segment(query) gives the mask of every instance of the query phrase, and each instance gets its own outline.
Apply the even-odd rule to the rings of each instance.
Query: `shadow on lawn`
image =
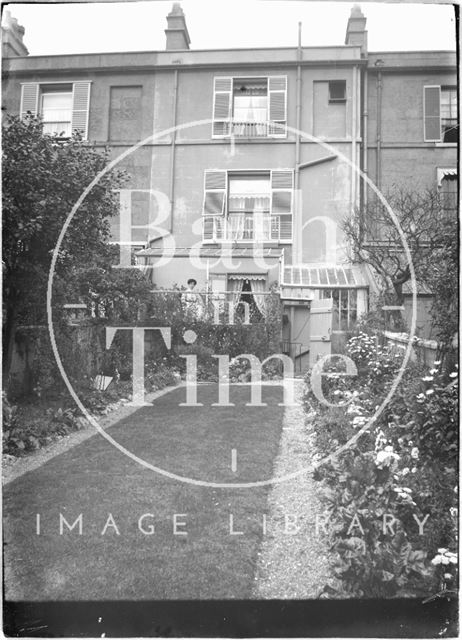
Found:
[[[8,485],[4,493],[4,528],[6,597],[10,600],[135,600],[209,598],[245,598],[251,595],[257,555],[262,535],[262,516],[267,510],[268,486],[246,489],[223,489],[193,486],[161,476],[136,464],[99,436],[93,437]],[[231,387],[230,396],[236,407],[211,407],[217,400],[217,385],[205,385],[198,388],[198,400],[204,407],[179,407],[185,396],[185,389],[177,389],[110,428],[109,432],[113,438],[147,461],[178,474],[214,482],[245,482],[270,478],[281,434],[283,407],[276,406],[282,397],[281,387],[263,387],[263,400],[268,407],[245,407],[250,398],[249,387]],[[231,470],[231,449],[237,450],[237,472]],[[36,514],[40,514],[40,532],[38,536]],[[230,514],[233,521],[235,535],[230,533]],[[75,527],[70,531],[62,519]]]

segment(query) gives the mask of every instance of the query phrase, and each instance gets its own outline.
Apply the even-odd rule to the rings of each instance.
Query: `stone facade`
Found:
[[[303,351],[314,350],[308,310],[324,306],[326,290],[351,291],[352,316],[366,310],[368,293],[374,284],[362,267],[348,264],[345,241],[338,226],[345,214],[361,206],[368,194],[360,174],[363,171],[384,191],[398,184],[438,188],[438,169],[456,169],[457,149],[454,143],[424,140],[424,86],[456,87],[456,56],[454,52],[424,52],[368,53],[365,16],[354,6],[347,27],[345,46],[203,51],[190,49],[190,39],[182,9],[176,2],[167,18],[166,50],[154,52],[43,56],[28,56],[25,48],[4,54],[3,109],[17,115],[29,105],[40,115],[45,93],[60,90],[72,94],[71,127],[76,122],[86,138],[97,147],[109,145],[115,158],[125,154],[120,163],[131,174],[131,192],[121,193],[121,207],[132,214],[131,242],[138,251],[138,262],[146,265],[156,286],[183,284],[192,273],[201,288],[223,288],[223,274],[262,275],[267,289],[274,280],[284,285],[287,315],[285,341],[301,343]],[[257,267],[249,252],[256,243],[267,251],[265,267]],[[332,327],[327,322],[322,340],[330,345],[330,331],[344,333],[349,322]],[[201,266],[184,266],[192,246],[201,256]],[[322,267],[315,280],[308,282],[302,274],[315,273],[299,266]],[[240,265],[231,267],[228,258],[214,256],[224,248]],[[165,266],[157,266],[162,247],[172,258]],[[339,266],[355,273],[347,283],[335,268]],[[121,240],[119,224],[115,224],[114,240]]]

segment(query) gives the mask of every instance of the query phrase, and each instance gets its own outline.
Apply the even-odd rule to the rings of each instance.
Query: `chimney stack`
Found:
[[[23,56],[27,56],[29,52],[23,42],[23,38],[25,30],[11,14],[7,9],[5,12],[5,21],[3,26],[2,24],[2,57],[7,58]]]
[[[354,5],[351,12],[348,22],[345,40],[345,45],[357,45],[361,46],[361,53],[363,56],[367,54],[367,32],[365,28],[366,26],[366,18],[363,14],[359,5]]]
[[[167,29],[165,29],[166,37],[166,50],[180,50],[189,49],[190,39],[183,11],[179,3],[174,2],[171,11],[167,16]]]

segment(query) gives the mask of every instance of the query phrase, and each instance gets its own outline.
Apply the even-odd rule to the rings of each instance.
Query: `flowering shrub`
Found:
[[[322,404],[310,389],[305,393],[305,406],[310,412],[319,457],[324,457],[353,438],[363,426],[370,425],[345,451],[316,471],[315,477],[324,487],[323,499],[330,512],[329,537],[334,554],[333,569],[335,581],[326,587],[327,593],[373,597],[419,596],[434,592],[446,595],[454,591],[456,570],[447,571],[448,561],[455,566],[456,557],[450,549],[456,549],[455,489],[457,465],[458,377],[455,371],[446,379],[438,368],[438,361],[432,370],[425,372],[419,365],[408,364],[400,384],[381,414],[374,422],[369,421],[386,396],[402,361],[379,346],[374,336],[361,332],[347,343],[347,353],[356,363],[358,376],[342,376],[343,365],[330,365],[323,380],[325,397],[334,407]]]

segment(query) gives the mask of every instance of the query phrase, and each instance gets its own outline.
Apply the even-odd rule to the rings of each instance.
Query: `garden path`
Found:
[[[319,483],[314,482],[311,471],[303,472],[313,461],[314,450],[309,425],[302,406],[285,407],[281,441],[273,472],[274,476],[282,477],[299,470],[300,474],[292,479],[272,485],[268,500],[268,520],[280,526],[268,526],[268,534],[263,538],[255,580],[254,594],[256,598],[284,599],[315,598],[319,595],[330,576],[328,562],[329,555],[323,530],[323,514],[318,495]],[[303,379],[295,379],[295,401],[301,404],[304,385]]]

